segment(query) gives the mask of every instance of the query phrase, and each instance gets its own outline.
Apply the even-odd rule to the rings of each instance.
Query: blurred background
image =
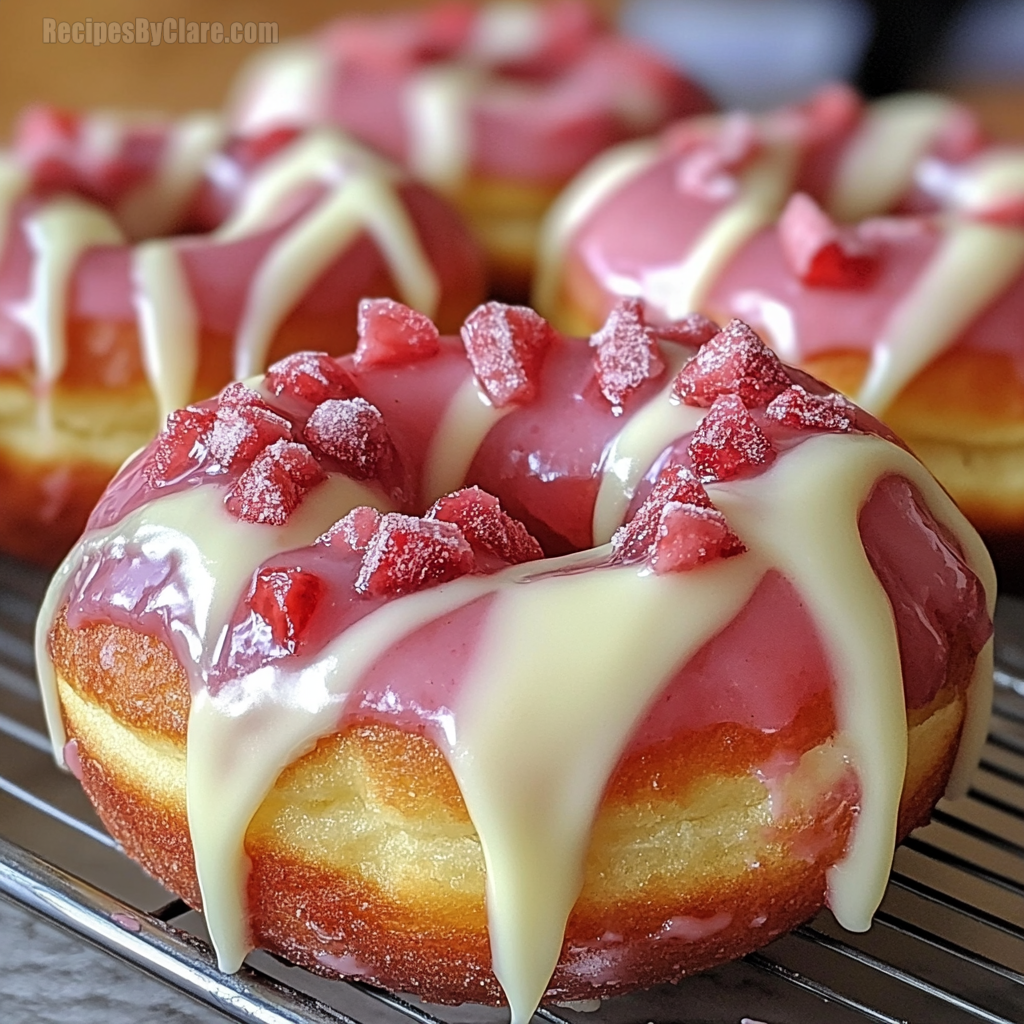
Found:
[[[766,0],[593,0],[594,5],[632,34],[645,38],[702,81],[723,104],[762,107],[805,95],[812,86],[829,79],[847,78],[873,96],[919,86],[942,88],[969,99],[992,130],[1005,137],[1024,138],[1024,0]],[[257,44],[67,44],[43,42],[43,17],[61,22],[161,20],[168,16],[192,21],[276,21],[280,40],[310,30],[332,16],[354,11],[379,11],[413,5],[400,0],[49,0],[44,4],[7,3],[0,6],[0,136],[6,136],[17,113],[26,103],[43,100],[71,108],[118,107],[178,112],[219,106],[239,65],[258,48]]]

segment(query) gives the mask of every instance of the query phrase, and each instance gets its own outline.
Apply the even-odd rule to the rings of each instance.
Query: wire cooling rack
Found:
[[[966,800],[939,804],[931,824],[919,830],[899,849],[887,894],[871,931],[861,936],[842,932],[827,913],[746,959],[670,986],[607,1001],[592,1013],[577,1007],[543,1007],[536,1016],[549,1024],[631,1024],[637,1022],[732,1024],[749,1015],[778,1024],[877,1022],[1024,1024],[1024,601],[1002,600],[997,617],[997,696],[991,730],[974,786]],[[32,628],[46,579],[38,571],[0,558],[0,894],[239,1021],[272,1024],[454,1024],[505,1020],[507,1013],[476,1006],[435,1008],[354,982],[327,982],[257,952],[236,976],[218,973],[199,918],[130,863],[103,829],[73,778],[55,768],[50,756],[33,668]]]

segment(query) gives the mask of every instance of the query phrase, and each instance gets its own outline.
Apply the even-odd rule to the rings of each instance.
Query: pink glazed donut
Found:
[[[532,268],[537,222],[562,186],[593,157],[615,143],[654,131],[673,119],[712,108],[704,92],[642,44],[610,31],[584,0],[558,0],[550,3],[447,3],[397,14],[340,18],[310,38],[270,48],[246,69],[235,91],[234,124],[243,133],[290,124],[339,126],[411,170],[455,201],[489,252],[497,291],[524,294]]]
[[[523,1024],[542,999],[587,1000],[675,979],[754,949],[828,905],[846,927],[865,930],[886,886],[895,841],[926,819],[947,783],[962,789],[985,734],[991,686],[992,567],[978,537],[924,467],[875,420],[807,375],[787,368],[739,321],[720,331],[699,316],[667,330],[646,324],[636,303],[623,302],[590,341],[562,336],[531,310],[491,303],[470,314],[458,337],[441,337],[426,317],[384,300],[365,303],[355,357],[300,354],[171,417],[164,432],[118,474],[50,590],[40,618],[38,655],[52,736],[123,848],[205,915],[222,968],[232,970],[258,945],[324,975],[355,977],[437,1001],[507,1002]]]
[[[356,305],[363,295],[393,295],[454,328],[483,296],[483,258],[453,209],[429,190],[333,130],[284,131],[243,139],[229,137],[218,120],[205,114],[178,121],[134,121],[103,113],[78,117],[39,107],[23,116],[12,151],[0,157],[0,540],[0,549],[54,565],[83,529],[89,510],[121,463],[154,435],[170,410],[209,395],[233,378],[250,376],[290,351],[313,347],[339,353],[353,349]]]

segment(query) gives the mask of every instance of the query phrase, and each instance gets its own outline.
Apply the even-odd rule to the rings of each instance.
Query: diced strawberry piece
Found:
[[[658,334],[645,322],[641,300],[634,298],[622,298],[613,308],[602,328],[590,338],[590,345],[596,348],[594,360],[599,386],[602,393],[615,408],[620,409],[625,398],[649,379],[657,378],[665,371],[665,365],[658,343]]]
[[[316,543],[329,547],[342,553],[361,552],[366,550],[380,523],[381,515],[376,509],[366,506],[360,506],[353,509],[345,516],[332,525],[329,530],[318,538]]]
[[[476,554],[486,552],[509,564],[517,564],[542,558],[544,554],[539,544],[523,524],[503,511],[496,497],[476,487],[471,487],[453,493],[439,499],[428,511],[426,518],[452,523],[458,526]]]
[[[667,325],[659,325],[654,328],[656,334],[659,339],[698,348],[703,345],[720,332],[720,327],[713,321],[699,313],[691,313],[679,320]]]
[[[73,143],[79,134],[83,118],[77,113],[45,104],[35,104],[30,106],[20,115],[15,126],[13,145],[20,158],[31,161],[51,153],[55,150],[65,151],[69,143]]]
[[[507,305],[499,302],[491,302],[480,306],[469,315],[460,332],[471,364],[484,390],[496,407],[530,402],[536,394],[543,359],[554,338],[554,331],[540,315],[527,307]]]
[[[153,450],[144,471],[147,480],[153,487],[173,482],[199,466],[208,450],[208,440],[215,421],[215,413],[211,410],[188,407],[171,413],[168,417],[164,428],[158,436]]]
[[[226,508],[239,519],[246,522],[272,525],[284,525],[309,491],[327,475],[306,446],[293,442],[278,440],[262,451],[238,479],[226,497]]]
[[[839,394],[816,395],[808,392],[798,385],[793,385],[770,403],[765,412],[765,418],[792,428],[840,432],[848,432],[853,429],[856,412],[854,404]]]
[[[334,359],[325,353],[304,351],[289,356],[272,365],[267,372],[265,380],[267,386],[275,396],[286,395],[314,403],[319,403],[329,399],[341,399],[357,397],[359,391],[351,375]]]
[[[651,492],[629,522],[614,533],[613,542],[617,558],[622,561],[633,562],[645,559],[657,538],[662,510],[670,502],[687,504],[700,508],[713,508],[713,504],[704,487],[687,467],[677,464],[671,464],[662,469]]]
[[[255,580],[253,592],[248,601],[249,607],[269,624],[274,642],[293,653],[307,626],[325,589],[323,581],[313,573],[293,568],[264,568],[259,571]]]
[[[876,249],[852,229],[840,229],[811,197],[803,193],[797,193],[790,198],[778,222],[777,228],[784,257],[794,274],[809,287],[848,288],[864,288],[871,284],[878,272],[880,262]]]
[[[277,440],[291,440],[291,425],[289,421],[272,410],[255,391],[240,383],[233,383],[222,391],[208,445],[211,453],[220,464],[228,468],[251,462],[265,448]]]
[[[680,136],[678,143],[683,149],[676,171],[676,185],[683,193],[708,202],[724,203],[734,196],[738,188],[738,174],[761,152],[760,132],[754,120],[748,114],[739,113],[724,116],[717,132],[712,137]]]
[[[692,435],[689,452],[695,472],[702,480],[711,481],[732,479],[769,465],[774,459],[776,454],[772,444],[751,416],[740,397],[736,395],[720,395]]]
[[[728,558],[742,553],[748,549],[730,529],[725,517],[719,510],[674,501],[668,503],[662,508],[655,541],[647,561],[656,574],[690,570],[719,558]]]
[[[430,318],[396,301],[385,299],[361,299],[358,311],[358,340],[355,355],[355,363],[362,367],[400,364],[431,357],[439,351],[439,331]]]
[[[435,520],[419,519],[397,513],[390,513],[384,516],[365,553],[355,586],[358,592],[381,596],[398,596],[434,586],[474,571],[475,560],[469,543],[455,524]]]
[[[397,456],[382,415],[376,407],[361,397],[351,399],[329,400],[319,404],[310,416],[304,431],[304,439],[311,448],[337,460],[346,474],[355,480],[365,480],[377,477],[395,462]]]
[[[947,113],[938,134],[934,139],[931,146],[931,153],[941,160],[956,163],[963,163],[977,154],[989,144],[989,140],[976,114],[965,106],[957,105]]]
[[[709,408],[719,395],[736,393],[749,408],[765,407],[770,400],[787,388],[791,382],[781,362],[750,327],[738,320],[732,320],[688,361],[677,374],[672,389],[674,395],[688,405]]]

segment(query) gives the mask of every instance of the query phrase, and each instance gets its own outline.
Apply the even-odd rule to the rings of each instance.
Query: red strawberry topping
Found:
[[[602,393],[614,407],[620,411],[624,399],[647,380],[656,378],[664,372],[665,366],[658,343],[658,333],[646,324],[641,301],[635,298],[620,299],[609,315],[603,327],[590,338],[590,343],[596,350],[594,359],[598,382]]]
[[[748,114],[737,113],[725,117],[716,133],[711,138],[699,130],[689,135],[685,129],[675,134],[670,143],[683,150],[676,171],[676,186],[684,193],[709,202],[726,202],[736,194],[738,187],[737,175],[761,152],[762,145],[758,126]]]
[[[492,301],[479,307],[468,316],[460,332],[471,364],[484,390],[496,407],[530,402],[536,395],[543,358],[554,338],[554,331],[540,315],[527,307],[508,305]]]
[[[272,525],[283,525],[314,486],[325,478],[325,473],[307,447],[297,443],[278,440],[262,451],[242,474],[228,493],[225,507],[239,519],[246,522]]]
[[[433,356],[440,350],[438,328],[428,317],[396,301],[385,299],[361,299],[358,311],[358,340],[355,356],[356,365],[363,367],[400,364]]]
[[[319,403],[329,399],[343,399],[358,396],[358,389],[351,375],[334,359],[324,353],[304,351],[289,356],[271,366],[266,375],[266,385],[275,396],[287,395],[313,403]]]
[[[200,465],[208,450],[207,445],[209,434],[214,424],[215,414],[210,410],[188,407],[171,413],[168,417],[164,428],[158,436],[153,450],[144,471],[147,482],[152,486],[159,486],[175,481]]]
[[[317,539],[316,543],[344,553],[365,551],[377,529],[382,518],[380,512],[368,506],[360,506],[351,510],[348,514],[331,526],[327,532]]]
[[[210,452],[221,465],[230,468],[250,462],[265,448],[277,440],[291,440],[291,423],[270,409],[256,392],[240,383],[234,383],[225,388],[222,394],[208,442]]]
[[[304,431],[304,439],[311,448],[337,460],[347,475],[354,479],[365,480],[377,477],[394,462],[397,456],[382,415],[376,407],[364,399],[358,397],[351,399],[329,400],[319,404],[310,416]]]
[[[732,557],[747,550],[744,544],[730,529],[725,517],[719,510],[674,501],[662,506],[656,537],[647,561],[656,574],[685,571],[718,559]]]
[[[856,406],[841,395],[834,393],[819,395],[810,393],[798,385],[793,385],[770,403],[765,412],[765,418],[792,428],[840,432],[848,432],[853,429],[856,412]]]
[[[681,369],[674,380],[672,393],[688,405],[708,408],[721,395],[735,394],[750,408],[763,407],[792,383],[781,362],[750,327],[741,321],[734,319],[699,350]]]
[[[517,564],[542,558],[544,554],[539,544],[523,524],[505,513],[496,497],[476,487],[470,487],[441,498],[428,510],[426,518],[456,524],[476,554],[488,553],[509,564]]]
[[[775,458],[775,451],[771,443],[749,413],[739,396],[726,394],[718,397],[693,434],[689,446],[689,452],[695,473],[704,481],[722,481],[745,475],[770,464]]]
[[[659,339],[677,343],[697,348],[709,341],[720,331],[719,326],[713,321],[699,313],[690,313],[681,319],[670,324],[656,326],[654,330]]]
[[[805,284],[811,287],[842,288],[865,288],[874,280],[880,265],[876,249],[853,229],[840,229],[809,195],[797,193],[790,198],[778,222],[778,232],[784,257],[795,275]]]
[[[713,508],[712,503],[704,487],[687,467],[678,464],[671,464],[662,469],[651,492],[629,522],[617,531],[613,539],[617,557],[626,563],[645,559],[658,535],[661,513],[667,502],[682,503],[700,508]]]
[[[473,551],[457,525],[441,521],[415,518],[397,513],[389,513],[383,517],[365,552],[355,586],[358,592],[379,596],[398,596],[434,586],[472,572],[476,566]]]
[[[252,594],[248,601],[249,607],[268,623],[275,643],[292,653],[306,628],[325,589],[322,581],[316,574],[293,568],[264,568],[259,571],[256,577]]]

